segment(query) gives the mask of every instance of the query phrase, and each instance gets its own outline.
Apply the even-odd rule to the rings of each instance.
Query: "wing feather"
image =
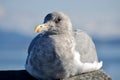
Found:
[[[79,29],[78,29],[74,31],[74,35],[76,43],[76,50],[80,53],[81,57],[81,61],[84,62],[91,62],[98,61],[96,50],[93,40],[91,38],[86,32]]]

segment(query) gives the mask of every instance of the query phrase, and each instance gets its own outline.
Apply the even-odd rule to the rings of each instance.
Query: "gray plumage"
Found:
[[[86,72],[97,70],[101,68],[102,66],[102,62],[99,63],[98,60],[95,47],[94,44],[91,39],[87,34],[87,33],[81,30],[77,30],[73,31],[71,22],[68,16],[63,13],[59,12],[54,12],[47,15],[44,20],[44,25],[47,26],[47,29],[43,30],[45,31],[41,33],[36,36],[32,41],[28,49],[28,56],[27,58],[25,67],[28,72],[33,76],[38,79],[43,79],[48,80],[64,78],[72,76]]]

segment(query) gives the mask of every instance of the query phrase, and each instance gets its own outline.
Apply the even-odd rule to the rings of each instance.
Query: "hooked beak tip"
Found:
[[[40,32],[40,25],[37,25],[35,28],[35,32],[37,33]]]

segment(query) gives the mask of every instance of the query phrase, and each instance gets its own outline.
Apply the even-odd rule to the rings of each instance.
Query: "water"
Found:
[[[120,43],[116,44],[111,43],[109,44],[103,43],[105,44],[102,44],[96,45],[99,58],[99,59],[103,60],[104,63],[103,68],[105,72],[111,76],[113,80],[117,80],[120,79]]]
[[[27,53],[24,49],[18,50],[19,49],[15,50],[17,49],[13,50],[6,50],[0,51],[0,70],[13,70],[24,69],[24,66],[27,55]]]
[[[24,66],[27,55],[27,48],[29,43],[27,42],[26,44],[22,44],[20,43],[12,48],[10,45],[8,45],[4,47],[0,47],[0,70],[15,70],[24,69]],[[113,80],[118,80],[120,77],[119,73],[120,75],[120,46],[119,44],[113,45],[115,44],[96,44],[97,52],[98,52],[99,60],[103,60],[104,63],[103,66],[104,71],[111,76]],[[17,46],[19,45],[25,45],[23,46]]]

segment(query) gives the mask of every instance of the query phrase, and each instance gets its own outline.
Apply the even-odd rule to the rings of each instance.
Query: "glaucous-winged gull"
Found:
[[[36,36],[32,41],[28,49],[28,56],[27,58],[25,67],[29,74],[38,79],[43,79],[48,80],[65,78],[79,74],[83,73],[100,69],[102,66],[102,61],[100,62],[98,62],[98,60],[95,47],[93,41],[92,43],[92,39],[87,35],[87,33],[81,30],[77,30],[73,31],[71,22],[68,16],[61,12],[52,12],[54,13],[50,13],[45,17],[44,22],[42,25],[37,25],[35,29],[35,32],[42,32]]]

